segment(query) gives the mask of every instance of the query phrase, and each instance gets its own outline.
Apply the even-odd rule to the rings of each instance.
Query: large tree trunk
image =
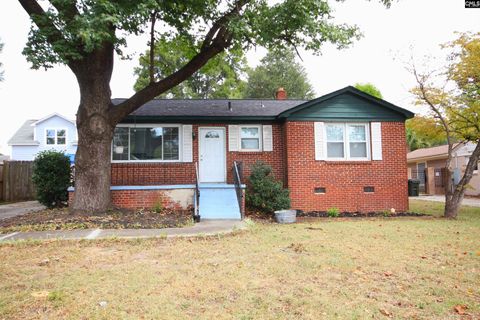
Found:
[[[453,183],[449,175],[448,180],[449,178],[450,183],[447,183],[447,188],[451,188],[446,191],[446,199],[444,211],[444,216],[450,219],[454,219],[458,216],[458,212],[461,206],[462,201],[464,197],[464,188],[461,189],[453,187]],[[452,191],[452,188],[456,189]]]
[[[71,209],[76,212],[104,212],[111,207],[110,191],[111,175],[110,167],[111,161],[111,143],[116,123],[111,120],[111,92],[109,84],[113,67],[113,48],[106,46],[103,50],[99,50],[77,65],[74,70],[79,84],[81,99],[77,114],[78,147],[75,159],[75,193]]]
[[[85,118],[80,120],[81,116],[77,116],[77,122],[84,122],[78,129],[78,147],[75,160],[75,192],[72,210],[79,212],[104,212],[110,208],[110,193],[111,173],[110,169],[111,151],[111,143],[113,134],[113,130],[106,120],[106,115],[96,114],[85,115]]]
[[[477,145],[471,155],[468,163],[466,167],[463,175],[458,184],[455,187],[452,177],[452,173],[449,167],[451,162],[447,160],[447,169],[448,174],[445,193],[446,193],[445,200],[444,216],[447,218],[454,219],[458,216],[458,212],[461,206],[467,186],[472,178],[474,169],[479,160],[480,154],[480,141],[476,140]],[[450,160],[452,156],[450,150],[449,153]]]

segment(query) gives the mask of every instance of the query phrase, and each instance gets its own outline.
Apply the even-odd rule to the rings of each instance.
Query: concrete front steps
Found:
[[[219,219],[226,219],[241,220],[241,214],[236,192],[234,185],[219,183],[201,183],[199,186],[200,193],[199,210],[200,217],[202,220]]]

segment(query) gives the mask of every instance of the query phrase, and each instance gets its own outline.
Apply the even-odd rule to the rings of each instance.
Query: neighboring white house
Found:
[[[59,114],[55,113],[39,120],[28,120],[22,125],[8,142],[8,145],[11,146],[11,160],[33,160],[38,152],[46,150],[55,150],[64,152],[69,155],[72,161],[77,149],[77,132],[75,122]]]

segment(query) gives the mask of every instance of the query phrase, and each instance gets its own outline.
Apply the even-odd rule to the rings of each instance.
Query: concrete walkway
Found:
[[[0,220],[16,216],[25,214],[30,212],[39,211],[45,209],[45,206],[41,205],[38,201],[25,201],[23,202],[18,202],[7,204],[0,205]]]
[[[445,196],[441,195],[420,195],[422,196],[414,197],[409,197],[410,200],[433,201],[436,202],[445,202]],[[467,206],[480,207],[480,198],[464,198],[461,204]]]
[[[181,237],[205,236],[232,233],[233,231],[247,228],[244,221],[236,220],[204,220],[190,227],[178,228],[152,229],[94,229],[66,230],[27,232],[15,232],[7,234],[0,234],[0,242],[16,240],[25,240],[36,239],[40,240],[51,239],[86,239],[88,240],[110,238],[142,238],[165,237],[170,238]]]

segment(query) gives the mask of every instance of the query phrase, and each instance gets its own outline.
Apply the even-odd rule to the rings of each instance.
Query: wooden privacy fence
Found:
[[[2,181],[0,191],[1,189],[2,201],[8,201],[33,200],[35,199],[35,189],[32,181],[33,161],[5,161],[0,172],[3,172],[0,176]]]

